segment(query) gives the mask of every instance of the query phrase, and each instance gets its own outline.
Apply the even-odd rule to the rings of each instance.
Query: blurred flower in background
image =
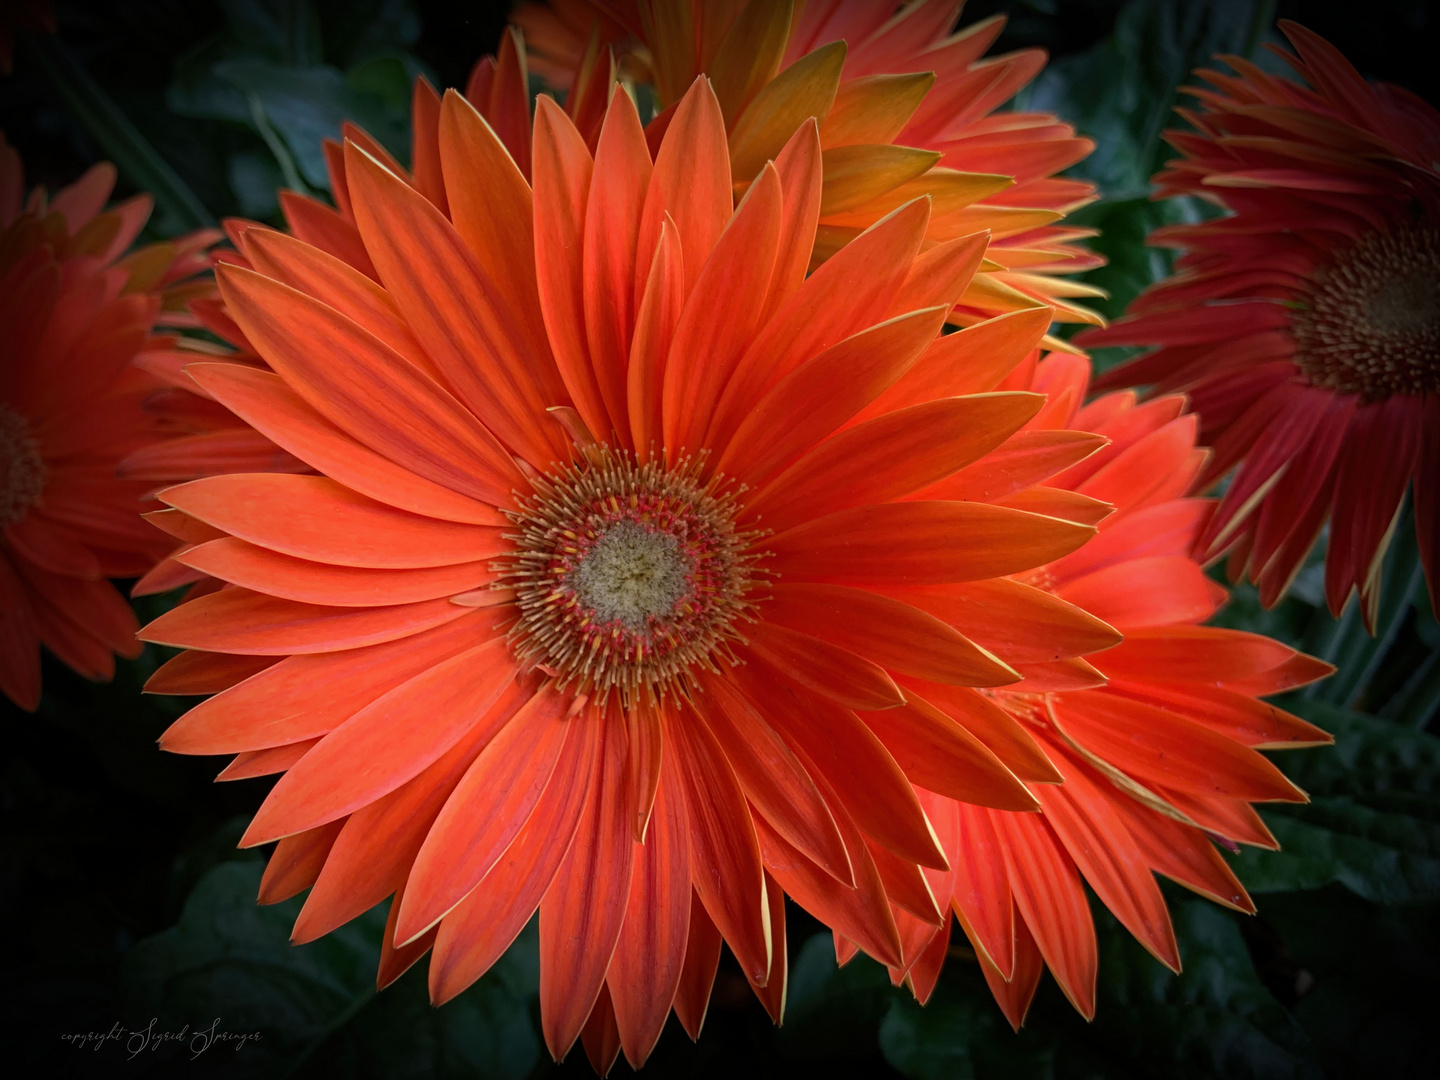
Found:
[[[546,5],[531,0],[514,12],[542,77],[564,89],[613,49],[621,72],[652,87],[659,113],[649,130],[663,131],[676,98],[700,72],[712,78],[725,117],[736,189],[742,192],[767,159],[775,158],[798,122],[817,115],[826,174],[815,253],[817,261],[828,257],[878,219],[921,193],[935,200],[928,239],[938,242],[989,229],[987,260],[956,307],[954,320],[963,325],[1039,303],[1050,304],[1061,322],[1102,322],[1076,299],[1105,295],[1094,287],[1062,276],[1092,269],[1104,261],[1076,243],[1092,232],[1056,222],[1094,199],[1094,186],[1054,175],[1084,158],[1094,145],[1052,115],[1002,109],[1043,68],[1047,57],[1040,48],[984,58],[1006,23],[997,15],[954,33],[962,5],[954,0],[919,0],[903,5],[825,0],[803,4],[757,0],[746,3],[608,4],[571,0]],[[1048,347],[1067,348],[1055,337]]]
[[[1307,84],[1268,73],[1242,57],[1224,57],[1236,74],[1200,73],[1215,89],[1190,89],[1201,108],[1180,112],[1194,129],[1166,133],[1182,155],[1157,176],[1158,196],[1197,195],[1227,211],[1218,220],[1161,228],[1149,242],[1181,250],[1176,274],[1137,297],[1123,320],[1078,339],[1088,345],[1151,345],[1159,348],[1103,376],[1103,385],[1141,384],[1189,394],[1214,455],[1200,481],[1204,487],[1235,471],[1197,550],[1207,558],[1229,550],[1231,579],[1249,574],[1267,607],[1280,600],[1328,520],[1324,596],[1336,616],[1356,589],[1366,626],[1375,628],[1384,558],[1412,480],[1416,529],[1433,599],[1440,565],[1440,112],[1400,87],[1364,81],[1334,46],[1294,23],[1281,23],[1296,52],[1276,50]]]
[[[117,463],[130,452],[165,435],[163,428],[144,406],[160,382],[144,369],[144,356],[174,340],[155,327],[186,325],[188,300],[214,289],[212,281],[189,282],[210,265],[207,249],[220,234],[203,232],[129,251],[150,213],[151,200],[142,194],[106,210],[116,179],[114,167],[103,163],[51,197],[39,186],[26,195],[21,157],[0,135],[0,338],[5,346],[0,374],[0,672],[0,688],[17,706],[34,711],[41,694],[40,644],[89,679],[111,678],[115,654],[138,656],[135,615],[106,577],[130,578],[149,570],[170,544],[138,516],[150,485],[116,477]]]

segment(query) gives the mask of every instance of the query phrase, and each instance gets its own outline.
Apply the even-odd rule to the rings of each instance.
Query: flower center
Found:
[[[23,418],[5,406],[0,405],[0,529],[22,520],[41,497],[47,478],[47,471],[36,441],[30,434],[28,425]]]
[[[1315,385],[1377,401],[1398,394],[1416,395],[1440,390],[1440,228],[1428,225],[1371,233],[1315,274],[1293,323],[1297,347],[1296,362]]]
[[[520,527],[513,556],[499,565],[504,583],[515,589],[520,616],[510,634],[517,656],[558,676],[561,684],[604,700],[614,690],[628,703],[643,688],[653,697],[681,690],[693,665],[715,670],[717,656],[735,662],[728,643],[743,639],[737,624],[753,619],[751,591],[762,576],[748,550],[760,534],[735,529],[736,495],[720,478],[702,481],[700,463],[689,459],[668,470],[656,460],[640,466],[628,453],[602,448],[591,451],[588,461],[537,481],[535,497],[522,500],[510,516]]]

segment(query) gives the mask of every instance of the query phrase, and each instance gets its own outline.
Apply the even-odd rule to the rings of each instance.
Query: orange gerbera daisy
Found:
[[[1158,349],[1106,375],[1106,385],[1142,384],[1188,392],[1214,454],[1201,483],[1213,483],[1239,465],[1199,546],[1206,557],[1230,548],[1234,577],[1248,570],[1267,606],[1278,602],[1328,519],[1330,523],[1325,576],[1328,605],[1336,615],[1357,588],[1366,622],[1373,630],[1384,554],[1411,476],[1420,547],[1434,598],[1440,563],[1440,112],[1398,87],[1366,83],[1333,46],[1293,22],[1280,24],[1299,54],[1278,50],[1310,86],[1264,73],[1244,58],[1225,57],[1237,74],[1202,73],[1215,89],[1191,89],[1203,108],[1181,113],[1196,129],[1167,135],[1183,156],[1157,176],[1158,195],[1199,195],[1228,211],[1216,221],[1160,229],[1150,242],[1183,250],[1175,276],[1146,290],[1113,327],[1085,335],[1085,345],[1156,345]]]
[[[163,491],[159,522],[192,544],[179,560],[230,584],[162,615],[141,636],[188,649],[154,676],[152,691],[218,694],[177,721],[161,742],[178,753],[239,755],[226,776],[284,772],[245,835],[246,846],[278,840],[261,892],[271,902],[312,887],[294,934],[308,942],[394,894],[381,963],[382,986],[431,948],[430,993],[441,1003],[481,976],[539,907],[543,1035],[558,1058],[583,1031],[594,1059],[644,1061],[671,1008],[698,1034],[723,939],[777,1018],[785,988],[783,890],[885,912],[925,891],[919,868],[949,865],[911,783],[989,807],[1036,809],[989,717],[908,708],[899,678],[963,688],[1016,681],[1037,657],[1056,664],[1116,643],[1113,629],[1037,588],[1004,578],[1072,552],[1091,536],[1091,499],[1018,481],[957,500],[946,478],[1009,466],[991,453],[1045,404],[1038,394],[987,392],[1041,340],[1049,311],[1023,310],[942,338],[940,327],[984,255],[984,235],[922,248],[931,207],[924,198],[900,206],[807,278],[821,195],[818,125],[806,121],[734,207],[723,112],[703,77],[677,107],[653,160],[629,95],[611,94],[593,155],[560,107],[540,97],[531,156],[533,186],[475,107],[451,91],[437,113],[444,208],[353,139],[345,143],[346,257],[270,229],[236,231],[245,265],[217,270],[229,318],[268,367],[221,361],[187,369],[204,390],[317,473],[212,476]],[[869,935],[880,958],[902,962],[883,929]],[[1094,446],[1048,458],[1051,472]]]
[[[132,363],[143,349],[166,339],[152,337],[153,326],[182,310],[191,289],[171,286],[207,266],[208,233],[139,250],[122,259],[148,217],[151,201],[143,194],[105,211],[117,175],[112,165],[100,164],[50,199],[40,187],[26,197],[20,155],[0,136],[0,480],[0,690],[21,708],[34,710],[41,696],[40,643],[87,678],[107,679],[113,674],[113,653],[136,655],[135,615],[106,577],[130,577],[146,572],[167,549],[168,539],[138,517],[148,485],[116,478],[120,458],[161,434],[142,406],[158,383]]]
[[[1036,76],[1047,61],[1043,49],[982,58],[1006,23],[999,15],[952,34],[964,0],[917,0],[904,4],[834,0],[729,2],[626,0],[530,0],[513,17],[524,30],[537,73],[559,87],[583,88],[601,71],[609,75],[611,49],[628,75],[653,84],[662,111],[650,125],[652,137],[667,125],[674,103],[699,72],[711,76],[725,117],[736,189],[741,192],[805,117],[818,116],[826,170],[815,256],[823,260],[901,203],[925,193],[935,199],[928,238],[943,241],[988,228],[992,234],[987,260],[960,301],[955,320],[965,324],[1039,302],[1053,306],[1060,321],[1100,323],[1100,317],[1074,300],[1104,294],[1093,287],[1057,276],[1091,269],[1104,261],[1075,243],[1094,232],[1054,223],[1093,198],[1093,185],[1054,176],[1085,157],[1094,146],[1052,115],[996,111]]]
[[[1012,453],[1039,457],[1084,437],[1069,426],[1110,440],[1104,448],[1046,482],[1056,488],[1114,505],[1096,539],[1078,551],[1015,578],[1083,609],[1125,633],[1124,642],[1100,655],[1045,664],[1022,684],[983,691],[901,682],[943,708],[962,696],[1027,749],[1025,776],[1042,808],[1041,815],[1004,812],[917,792],[946,852],[951,869],[922,871],[943,910],[953,909],[1006,1016],[1018,1030],[1047,964],[1070,1001],[1088,1019],[1094,1012],[1098,949],[1083,881],[1157,959],[1178,972],[1181,958],[1155,872],[1232,908],[1253,913],[1251,899],[1212,844],[1278,846],[1250,804],[1259,801],[1303,801],[1304,796],[1258,751],[1331,743],[1329,734],[1258,699],[1327,675],[1330,666],[1258,634],[1200,626],[1224,601],[1225,591],[1208,579],[1190,552],[1212,509],[1211,502],[1186,496],[1207,455],[1195,447],[1196,417],[1183,414],[1184,398],[1166,395],[1139,406],[1131,392],[1106,394],[1080,409],[1089,375],[1088,361],[1064,355],[1014,372],[1001,386],[1043,392],[1057,402],[1006,445]],[[944,961],[950,934],[896,910],[905,961],[890,968],[895,982],[907,979],[920,1001],[928,999]],[[837,950],[843,959],[855,948],[837,934]]]

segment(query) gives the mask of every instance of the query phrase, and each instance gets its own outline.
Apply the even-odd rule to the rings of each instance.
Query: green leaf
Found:
[[[807,939],[791,967],[788,984],[785,1024],[780,1033],[780,1043],[787,1056],[814,1057],[841,1057],[873,1052],[875,1029],[889,1006],[892,990],[886,968],[861,953],[843,967],[837,967],[831,933],[818,933]]]
[[[1317,702],[1285,702],[1286,706],[1335,735],[1335,747],[1288,754],[1283,760],[1288,775],[1311,795],[1310,804],[1267,806],[1261,813],[1281,844],[1279,853],[1246,849],[1233,860],[1237,872],[1254,893],[1314,888],[1338,881],[1359,896],[1382,903],[1406,903],[1440,900],[1440,740],[1401,724]]]
[[[1250,0],[1195,0],[1182,4],[1156,0],[1131,0],[1118,15],[1113,34],[1096,48],[1053,61],[1017,102],[1020,109],[1058,113],[1096,141],[1096,151],[1067,174],[1096,182],[1107,199],[1134,199],[1148,195],[1150,176],[1169,154],[1159,138],[1171,121],[1180,86],[1190,79],[1192,68],[1208,62],[1214,53],[1245,50],[1256,5]]]
[[[1433,959],[1440,954],[1440,911],[1433,905],[1379,907],[1338,887],[1266,896],[1252,936],[1257,964],[1309,1034],[1319,1059],[1332,1077],[1420,1077],[1440,1075],[1440,1046],[1432,1036],[1433,1002],[1440,998],[1440,974]]]
[[[206,1051],[215,1075],[230,1077],[345,1074],[365,1078],[416,1076],[520,1078],[528,1074],[539,1058],[539,1044],[530,1019],[530,1003],[539,984],[533,927],[481,982],[440,1011],[428,1007],[422,966],[378,996],[373,983],[385,919],[384,904],[309,945],[291,946],[288,938],[300,901],[260,908],[255,899],[263,866],[257,861],[224,863],[207,872],[187,901],[177,926],[139,942],[126,957],[124,1001],[130,1028],[143,1027],[142,1018],[156,1017],[155,1031],[203,1031],[218,1017],[220,1031],[260,1034],[239,1049]],[[153,1049],[156,1059],[187,1060],[187,1054],[176,1041]]]
[[[226,60],[214,66],[214,73],[260,103],[265,118],[283,140],[306,183],[328,190],[328,177],[322,144],[325,138],[339,138],[342,121],[355,122],[392,151],[403,144],[404,114],[386,108],[386,100],[377,94],[354,89],[340,70],[329,66],[291,67],[256,59]]]
[[[1001,1074],[1009,1080],[1051,1080],[1055,1075],[1057,1046],[1053,1033],[1032,1025],[1014,1034],[972,964],[967,971],[947,971],[927,1005],[923,1007],[902,992],[893,999],[879,1030],[880,1045],[888,1062],[906,1076],[919,1080],[970,1080]]]

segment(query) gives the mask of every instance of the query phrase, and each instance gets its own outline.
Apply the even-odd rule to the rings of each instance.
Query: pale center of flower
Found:
[[[1440,228],[1427,225],[1371,233],[1354,246],[1342,251],[1313,276],[1292,324],[1297,344],[1296,362],[1315,385],[1377,401],[1399,394],[1416,395],[1440,390]]]
[[[0,405],[0,529],[22,520],[42,496],[47,478],[47,471],[36,441],[31,435],[28,425],[23,418],[5,406]]]
[[[603,532],[567,580],[582,605],[591,609],[602,622],[618,621],[634,632],[645,629],[649,618],[671,615],[689,591],[694,562],[682,549],[677,536],[647,528],[633,520],[622,519]]]
[[[517,657],[557,676],[561,684],[602,699],[615,690],[626,704],[642,691],[653,697],[683,690],[697,665],[715,671],[718,658],[734,662],[729,643],[743,638],[738,626],[753,619],[754,588],[762,576],[752,549],[758,533],[736,530],[737,494],[719,479],[704,480],[701,464],[689,460],[669,469],[656,460],[640,466],[629,453],[602,447],[587,451],[588,460],[537,480],[535,497],[523,499],[510,515],[519,527],[512,555],[499,564],[503,584],[514,589],[520,616],[510,634]]]

